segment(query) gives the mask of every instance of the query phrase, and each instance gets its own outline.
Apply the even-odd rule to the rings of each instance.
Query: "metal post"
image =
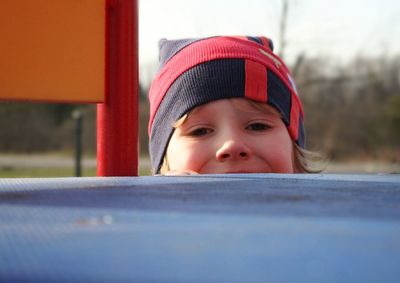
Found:
[[[73,111],[72,116],[75,121],[75,176],[77,177],[81,177],[81,173],[82,153],[82,113],[80,110],[77,110]]]

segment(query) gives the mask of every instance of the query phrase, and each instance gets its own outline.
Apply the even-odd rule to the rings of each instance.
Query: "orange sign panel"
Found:
[[[104,101],[105,61],[105,0],[0,0],[0,100],[33,100],[55,102],[100,102]]]

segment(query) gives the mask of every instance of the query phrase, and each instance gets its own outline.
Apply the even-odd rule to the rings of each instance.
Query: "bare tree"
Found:
[[[284,54],[286,43],[286,29],[288,10],[288,0],[283,0],[282,5],[282,13],[280,21],[280,26],[279,35],[280,47],[279,56],[282,58],[284,58]]]

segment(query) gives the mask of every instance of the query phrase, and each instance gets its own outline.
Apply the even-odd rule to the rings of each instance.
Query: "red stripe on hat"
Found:
[[[278,68],[275,62],[271,58],[281,61],[279,57],[272,53],[269,48],[264,47],[254,42],[233,37],[213,37],[208,39],[197,41],[187,46],[180,51],[167,62],[155,78],[150,89],[149,95],[150,105],[149,134],[150,133],[154,118],[157,110],[165,94],[176,79],[186,71],[199,64],[209,61],[218,59],[235,58],[247,59],[258,62],[274,72],[286,85],[290,90],[291,86],[285,74],[287,69],[283,62]],[[260,49],[270,54],[267,56],[260,51]]]
[[[245,60],[245,97],[257,101],[266,103],[267,99],[267,71],[265,66],[259,63],[249,60]]]

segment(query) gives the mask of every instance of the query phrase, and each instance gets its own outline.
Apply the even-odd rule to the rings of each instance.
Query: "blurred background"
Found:
[[[340,0],[334,1],[316,0],[144,0],[139,2],[140,130],[140,175],[150,174],[147,146],[147,126],[148,112],[147,91],[158,67],[158,41],[162,38],[170,39],[219,35],[265,35],[274,41],[275,50],[286,62],[296,80],[305,112],[305,123],[307,139],[307,148],[325,154],[329,160],[325,173],[400,173],[400,2],[393,0]],[[33,177],[74,176],[74,154],[79,112],[82,117],[81,123],[83,163],[81,176],[94,176],[96,164],[96,105],[84,105],[23,103],[0,102],[0,177]]]

